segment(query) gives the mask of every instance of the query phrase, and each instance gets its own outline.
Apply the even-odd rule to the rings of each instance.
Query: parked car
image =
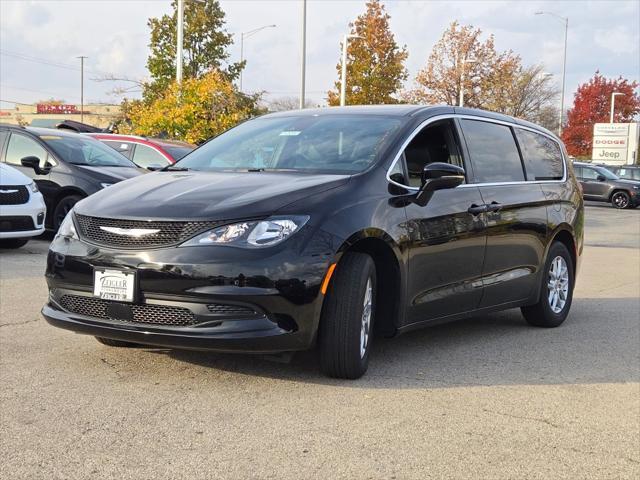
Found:
[[[196,146],[183,142],[161,139],[150,138],[128,135],[111,134],[101,133],[92,133],[88,135],[99,140],[127,157],[140,167],[156,170],[174,163],[182,158],[196,148]]]
[[[63,130],[16,126],[3,124],[0,127],[0,162],[10,165],[35,181],[44,198],[47,207],[46,228],[57,230],[63,219],[76,202],[87,196],[125,179],[140,175],[144,172],[128,159],[96,140],[79,134]]]
[[[564,148],[556,136],[541,127],[506,116],[462,108],[401,105],[318,109],[272,114],[250,120],[209,141],[175,165],[95,194],[79,203],[66,218],[50,248],[46,274],[50,295],[42,312],[50,324],[97,337],[104,344],[116,346],[146,345],[231,352],[274,353],[304,350],[318,342],[321,368],[330,377],[357,378],[366,372],[374,331],[390,336],[430,324],[519,307],[531,326],[558,327],[568,315],[583,242],[583,201],[573,171],[566,166]]]
[[[640,166],[636,165],[623,165],[619,166],[605,165],[600,165],[613,173],[617,176],[622,179],[640,181]]]
[[[584,200],[607,202],[620,209],[629,208],[634,208],[640,204],[640,182],[620,178],[607,169],[601,166],[586,163],[574,162],[573,165],[577,177],[582,187]]]
[[[43,198],[34,181],[17,170],[5,164],[0,163],[0,248],[18,248],[26,244],[31,237],[41,235],[44,231],[46,208]]]

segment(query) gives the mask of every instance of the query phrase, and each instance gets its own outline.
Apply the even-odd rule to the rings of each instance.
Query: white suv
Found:
[[[45,229],[44,225],[46,208],[42,195],[33,180],[15,169],[0,162],[0,248],[18,248],[26,244],[30,237],[37,236],[43,233]]]

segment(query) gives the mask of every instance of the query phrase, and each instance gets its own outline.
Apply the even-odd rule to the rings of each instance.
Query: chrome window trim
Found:
[[[410,191],[419,191],[419,187],[413,187],[396,182],[390,178],[390,173],[402,156],[403,152],[414,137],[430,124],[442,120],[457,118],[481,121],[498,124],[529,131],[545,136],[555,142],[558,146],[561,154],[563,166],[563,177],[559,180],[549,180],[498,182],[472,183],[465,183],[455,188],[464,188],[482,186],[496,186],[509,185],[532,184],[553,184],[566,182],[568,170],[566,158],[561,143],[553,136],[535,129],[515,123],[479,116],[464,114],[442,114],[427,119],[415,128],[403,143],[387,171],[386,176],[386,180],[390,183]]]

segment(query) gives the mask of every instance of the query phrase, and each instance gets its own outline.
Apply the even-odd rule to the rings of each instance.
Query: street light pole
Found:
[[[624,95],[623,93],[617,92],[612,92],[611,97],[611,103],[610,118],[610,122],[608,123],[614,123],[614,113],[615,97],[619,95]]]
[[[81,65],[81,78],[80,76],[81,82],[81,92],[80,96],[81,102],[81,108],[80,112],[81,118],[80,120],[82,124],[83,123],[84,109],[84,60],[89,57],[85,56],[76,57],[80,59]]]
[[[459,106],[462,107],[464,106],[464,85],[465,69],[465,65],[468,63],[475,63],[476,61],[477,60],[469,59],[463,59],[461,62],[461,72],[460,83],[461,81],[459,96]]]
[[[305,106],[305,101],[306,67],[306,20],[307,4],[306,0],[303,0],[302,17],[302,34],[301,69],[301,80],[300,91],[299,108],[304,110]]]
[[[543,15],[545,14],[550,15],[562,21],[565,25],[564,44],[563,69],[562,70],[562,81],[561,96],[559,117],[558,130],[559,137],[562,133],[563,124],[564,104],[565,93],[566,77],[567,46],[568,36],[568,17],[564,17],[559,15],[552,12],[544,11],[537,11],[534,15]]]
[[[244,62],[244,39],[248,38],[262,30],[268,28],[274,28],[277,26],[274,24],[270,25],[266,25],[246,32],[241,32],[240,49],[240,63]],[[243,87],[243,82],[242,84],[243,76],[243,69],[240,70],[239,85],[239,89],[242,93]]]
[[[355,35],[344,35],[343,39],[342,60],[341,80],[340,101],[340,106],[346,106],[346,91],[347,69],[347,61],[348,43],[350,39],[362,38],[361,36]]]
[[[177,0],[177,42],[176,47],[176,81],[179,86],[182,82],[183,70],[183,48],[184,26],[183,15],[184,17],[184,0]]]

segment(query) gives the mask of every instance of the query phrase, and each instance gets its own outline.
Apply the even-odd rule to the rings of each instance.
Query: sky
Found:
[[[122,97],[112,95],[113,82],[96,81],[107,74],[140,79],[148,76],[145,66],[148,53],[149,31],[146,20],[171,12],[170,0],[0,0],[0,108],[11,108],[14,102],[31,103],[51,97],[74,103],[80,102],[80,72],[78,56],[85,55],[85,102],[119,103]],[[419,70],[424,66],[432,48],[453,20],[480,28],[485,36],[493,33],[498,50],[510,49],[521,56],[525,64],[542,64],[560,85],[563,57],[564,23],[549,15],[533,15],[537,11],[550,11],[569,19],[566,92],[565,106],[570,106],[577,86],[586,81],[598,70],[607,77],[622,76],[636,81],[640,76],[640,0],[573,1],[385,0],[384,4],[391,17],[390,25],[399,45],[406,45],[409,52],[407,65],[411,77],[405,87],[410,89]],[[226,29],[237,40],[230,49],[231,61],[240,60],[239,34],[272,23],[277,27],[263,30],[245,41],[246,68],[243,79],[244,91],[266,91],[266,99],[298,95],[300,87],[302,0],[220,0],[226,15]],[[307,98],[324,105],[327,91],[337,78],[336,66],[340,56],[340,41],[350,22],[365,10],[365,0],[307,0]],[[128,96],[134,97],[140,94],[132,90]]]

